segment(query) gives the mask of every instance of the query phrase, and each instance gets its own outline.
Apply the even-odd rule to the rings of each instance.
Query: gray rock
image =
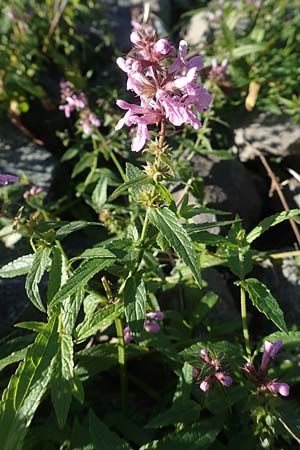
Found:
[[[47,192],[50,187],[56,166],[56,161],[49,151],[31,142],[24,136],[10,123],[2,121],[0,125],[0,173],[7,173],[19,176],[24,176],[28,179],[30,183],[40,186]]]
[[[206,45],[207,38],[210,28],[209,21],[207,16],[207,12],[200,11],[193,15],[187,25],[185,32],[183,33],[183,37],[190,45],[195,46],[201,46]]]
[[[56,166],[56,161],[49,151],[31,142],[12,125],[8,122],[2,121],[0,125],[0,173],[6,173],[19,176],[25,176],[30,183],[40,186],[45,192],[49,191]],[[0,326],[12,325],[28,306],[30,303],[25,292],[24,283],[24,277],[18,277],[11,279],[0,279]],[[32,252],[26,240],[22,239],[17,241],[14,245],[5,246],[0,241],[0,267],[22,255],[27,254]]]
[[[269,289],[274,297],[275,297],[284,313],[285,320],[289,326],[294,325],[298,325],[300,321],[300,265],[295,263],[295,259],[291,257],[282,259],[282,265],[274,265],[268,260],[259,267],[255,268],[253,275],[265,284]]]
[[[286,157],[290,155],[297,155],[300,151],[300,129],[298,125],[293,125],[289,116],[280,115],[276,115],[268,113],[261,113],[255,118],[248,116],[251,122],[247,121],[242,125],[235,129],[235,142],[240,160],[244,162],[257,157],[252,146],[269,154],[282,157]]]
[[[208,160],[198,154],[193,160],[194,172],[197,176],[203,177],[205,185],[204,194],[204,202],[206,206],[225,211],[231,212],[234,218],[237,214],[243,221],[243,226],[247,229],[254,227],[261,218],[263,210],[263,197],[267,191],[264,181],[257,176],[251,173],[242,163],[237,160],[219,160],[216,158]]]

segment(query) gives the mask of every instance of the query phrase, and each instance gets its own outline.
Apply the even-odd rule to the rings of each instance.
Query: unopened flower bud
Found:
[[[215,375],[216,378],[223,386],[228,387],[232,384],[233,381],[231,377],[222,372],[216,372]]]

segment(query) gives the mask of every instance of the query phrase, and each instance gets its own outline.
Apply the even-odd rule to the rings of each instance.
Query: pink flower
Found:
[[[130,343],[133,339],[133,337],[131,333],[131,331],[129,327],[130,326],[126,326],[123,331],[124,335],[124,341],[126,344]]]
[[[155,311],[150,312],[146,314],[146,317],[152,319],[157,320],[155,321],[160,321],[164,320],[164,314],[163,312],[159,310],[155,310]]]
[[[148,319],[146,319],[144,323],[145,330],[151,333],[157,333],[159,332],[161,328],[159,324]]]
[[[32,186],[30,190],[28,190],[23,194],[23,198],[26,199],[30,197],[35,196],[44,191],[43,190],[41,187],[37,186]]]
[[[9,183],[14,183],[19,181],[19,178],[16,176],[11,175],[7,174],[0,174],[0,185],[7,185]]]
[[[211,359],[207,350],[207,349],[202,348],[199,353],[199,356],[203,363],[207,374],[207,370],[209,370],[211,374],[207,375],[202,379],[202,370],[194,366],[192,373],[193,377],[196,378],[196,382],[199,386],[202,391],[206,393],[211,389],[215,380],[217,380],[221,385],[225,387],[229,387],[233,382],[232,378],[225,372],[220,370],[221,363],[217,358]]]
[[[257,386],[258,392],[262,394],[267,390],[274,395],[279,394],[283,396],[289,396],[289,385],[285,383],[277,382],[276,378],[273,380],[269,380],[266,378],[268,371],[268,367],[270,360],[274,358],[278,352],[282,344],[281,339],[272,343],[265,341],[264,346],[264,352],[262,357],[261,364],[257,370],[252,362],[248,362],[244,365],[243,369],[250,377],[250,379],[255,386]]]
[[[147,126],[151,124],[158,124],[163,121],[167,121],[174,126],[180,126],[184,124],[189,124],[197,130],[202,126],[197,114],[193,111],[194,107],[198,112],[202,112],[209,107],[212,97],[197,80],[200,71],[203,67],[203,61],[199,55],[188,59],[188,45],[184,40],[180,41],[178,54],[175,58],[175,49],[167,39],[157,39],[154,31],[140,26],[135,26],[131,39],[135,47],[126,58],[117,58],[117,64],[128,76],[127,89],[133,91],[140,99],[140,106],[127,103],[120,100],[117,101],[118,106],[128,110],[124,117],[116,124],[116,130],[125,125],[130,127],[133,125],[137,126],[137,132],[132,144],[132,151],[140,151],[150,137]],[[168,59],[176,58],[170,65]]]

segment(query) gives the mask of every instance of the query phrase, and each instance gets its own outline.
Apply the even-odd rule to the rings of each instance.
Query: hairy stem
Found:
[[[116,331],[118,340],[118,361],[120,369],[120,379],[121,395],[121,399],[122,411],[125,416],[127,409],[128,387],[127,376],[126,361],[125,340],[124,342],[123,326],[121,318],[116,318],[114,322],[115,322]]]

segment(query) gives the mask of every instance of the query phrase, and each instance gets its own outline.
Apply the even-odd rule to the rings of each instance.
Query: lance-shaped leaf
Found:
[[[102,206],[106,203],[107,197],[108,176],[103,175],[99,180],[92,194],[92,205],[97,213],[100,213]]]
[[[294,209],[289,211],[284,211],[266,218],[259,223],[254,229],[249,232],[246,238],[247,242],[251,243],[256,239],[263,233],[269,229],[269,228],[274,226],[284,221],[289,219],[300,215],[300,210],[298,209]]]
[[[263,283],[258,280],[253,278],[250,278],[243,281],[236,283],[242,286],[247,292],[254,306],[261,312],[279,328],[282,332],[288,333],[287,327],[285,322],[283,313],[277,301],[273,296],[270,291]]]
[[[124,307],[122,303],[117,303],[105,307],[99,310],[95,313],[89,316],[86,316],[83,322],[78,325],[76,329],[76,340],[78,343],[84,341],[89,337],[95,334],[98,330],[111,324],[113,320],[120,316],[123,312]]]
[[[133,179],[128,181],[124,183],[120,186],[113,192],[109,198],[109,202],[115,199],[124,192],[128,189],[131,188],[143,185],[149,183],[149,178],[146,174],[142,174]]]
[[[74,371],[73,352],[73,344],[72,337],[62,330],[59,335],[58,343],[59,347],[56,357],[53,374],[53,378],[51,386],[51,396],[55,411],[58,423],[60,428],[64,427],[68,414],[72,397],[72,392]]]
[[[49,258],[51,250],[49,247],[40,247],[36,253],[34,259],[31,269],[26,278],[25,288],[28,296],[32,303],[41,311],[46,312],[40,296],[39,289],[39,284],[44,274],[49,263]]]
[[[115,261],[115,256],[111,252],[107,251],[105,258],[100,258],[84,261],[74,272],[67,281],[57,293],[49,304],[52,308],[66,298],[71,296],[86,285],[89,280],[97,273],[111,265]]]
[[[23,275],[28,273],[31,270],[35,256],[35,254],[28,254],[30,255],[25,255],[18,258],[13,261],[10,262],[4,266],[0,269],[0,277],[5,278],[10,278]]]
[[[57,351],[57,320],[51,320],[48,324],[47,329],[38,335],[34,343],[28,350],[24,361],[19,366],[16,372],[11,378],[8,386],[3,394],[0,409],[0,434],[1,450],[22,450],[24,439],[34,415],[48,387],[53,371],[53,359]]]
[[[191,271],[198,285],[201,286],[201,276],[199,259],[194,248],[192,240],[187,232],[179,222],[176,214],[167,208],[163,208],[159,209],[151,207],[149,215],[150,220],[158,229],[163,235],[170,245]]]
[[[133,336],[139,338],[143,329],[144,322],[146,311],[146,305],[147,301],[146,292],[145,286],[143,280],[138,277],[130,277],[127,279],[124,291],[125,317],[130,329]]]

